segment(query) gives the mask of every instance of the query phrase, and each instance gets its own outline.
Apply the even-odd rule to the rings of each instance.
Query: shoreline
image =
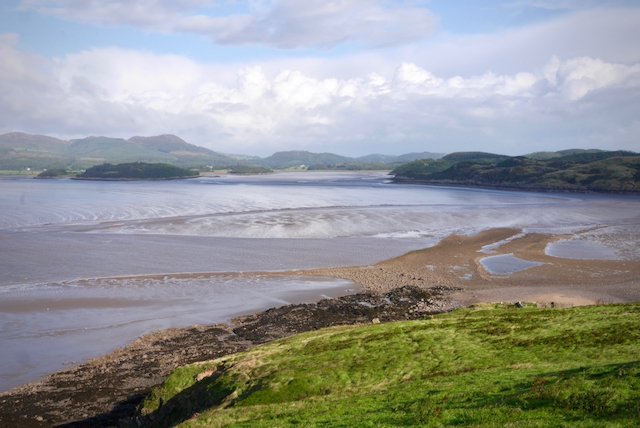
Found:
[[[133,416],[137,408],[151,388],[160,384],[173,370],[182,365],[209,360],[250,349],[255,346],[299,333],[312,331],[331,326],[416,319],[451,310],[456,307],[447,297],[453,290],[443,287],[424,290],[414,287],[403,287],[382,295],[364,292],[336,298],[324,299],[316,303],[293,304],[271,309],[254,314],[236,317],[229,323],[162,330],[141,337],[132,343],[109,354],[49,375],[36,382],[21,386],[0,394],[0,425],[28,427],[63,426],[113,426]]]
[[[81,421],[99,424],[111,423],[130,414],[146,392],[179,365],[206,360],[241,351],[261,343],[294,334],[338,324],[369,323],[376,318],[381,321],[416,319],[457,307],[489,302],[534,302],[541,306],[567,306],[640,301],[640,263],[636,260],[587,260],[558,258],[545,254],[548,243],[570,236],[533,233],[524,234],[520,229],[501,228],[487,230],[471,236],[450,235],[432,247],[415,251],[368,266],[298,270],[293,271],[179,274],[198,276],[226,275],[249,276],[322,276],[350,280],[363,289],[359,294],[324,300],[313,304],[289,305],[234,319],[231,323],[164,330],[146,335],[121,349],[71,368],[47,376],[37,382],[21,386],[0,394],[0,421],[4,424],[18,423],[22,426],[47,426]],[[483,268],[480,259],[497,254],[507,254],[543,264],[506,276],[492,275]],[[488,253],[486,247],[501,242]],[[404,300],[395,298],[399,294]]]
[[[184,176],[161,178],[115,178],[81,177],[76,176],[72,177],[64,177],[61,179],[67,179],[81,181],[116,181],[120,182],[127,181],[161,181],[182,180],[200,178],[200,174],[196,176]]]
[[[509,186],[453,182],[445,180],[424,180],[405,177],[400,177],[394,176],[390,179],[393,184],[406,184],[423,185],[439,187],[466,188],[494,190],[515,191],[568,194],[574,193],[579,194],[623,195],[640,196],[640,191],[608,190],[580,189],[557,189],[540,187],[514,186]]]

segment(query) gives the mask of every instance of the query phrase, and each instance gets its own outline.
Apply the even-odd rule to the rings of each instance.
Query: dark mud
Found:
[[[363,293],[332,299],[321,300],[317,303],[290,305],[235,319],[231,325],[223,324],[161,331],[141,338],[125,348],[73,368],[53,374],[36,383],[23,386],[0,395],[0,427],[27,427],[66,426],[71,427],[128,425],[145,395],[177,367],[185,364],[212,359],[248,349],[255,345],[299,333],[335,325],[340,325],[415,319],[450,310],[455,306],[448,296],[456,289],[441,286],[425,289],[407,285],[384,294]]]

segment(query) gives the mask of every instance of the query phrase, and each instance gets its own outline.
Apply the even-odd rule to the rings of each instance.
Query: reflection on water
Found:
[[[507,276],[517,272],[519,272],[535,266],[542,266],[544,263],[529,261],[514,256],[511,254],[505,254],[485,257],[480,260],[481,265],[486,271],[492,275],[503,276]]]
[[[0,219],[0,230],[79,230],[83,231],[255,238],[321,238],[375,236],[440,236],[442,230],[467,226],[473,217],[473,228],[526,225],[530,226],[590,224],[598,220],[601,214],[598,209],[587,204],[583,211],[573,208],[569,198],[540,194],[385,184],[386,175],[368,174],[364,180],[359,174],[310,175],[299,174],[275,174],[261,179],[245,177],[203,178],[194,180],[167,182],[92,182],[61,180],[0,180],[0,204],[3,208],[3,215]]]

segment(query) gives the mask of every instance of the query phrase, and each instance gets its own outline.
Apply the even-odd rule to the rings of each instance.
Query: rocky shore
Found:
[[[68,370],[55,373],[36,383],[23,386],[0,395],[0,426],[40,427],[53,426],[81,427],[88,426],[111,426],[126,423],[135,413],[137,406],[152,387],[161,383],[176,367],[193,362],[209,360],[248,349],[258,344],[299,333],[335,325],[380,322],[399,320],[417,319],[453,309],[456,305],[449,297],[455,289],[442,286],[427,288],[404,286],[382,294],[368,292],[332,299],[325,299],[316,303],[289,305],[238,318],[231,323],[161,331],[143,337],[126,347]]]

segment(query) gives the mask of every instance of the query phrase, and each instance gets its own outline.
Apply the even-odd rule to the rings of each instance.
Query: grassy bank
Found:
[[[335,327],[274,342],[240,354],[178,369],[147,398],[141,411],[150,423],[161,425],[184,422],[186,426],[273,426],[292,425],[359,426],[466,425],[489,426],[637,426],[640,422],[640,305],[616,305],[565,309],[548,309],[489,306],[460,310],[426,320],[353,327]]]

